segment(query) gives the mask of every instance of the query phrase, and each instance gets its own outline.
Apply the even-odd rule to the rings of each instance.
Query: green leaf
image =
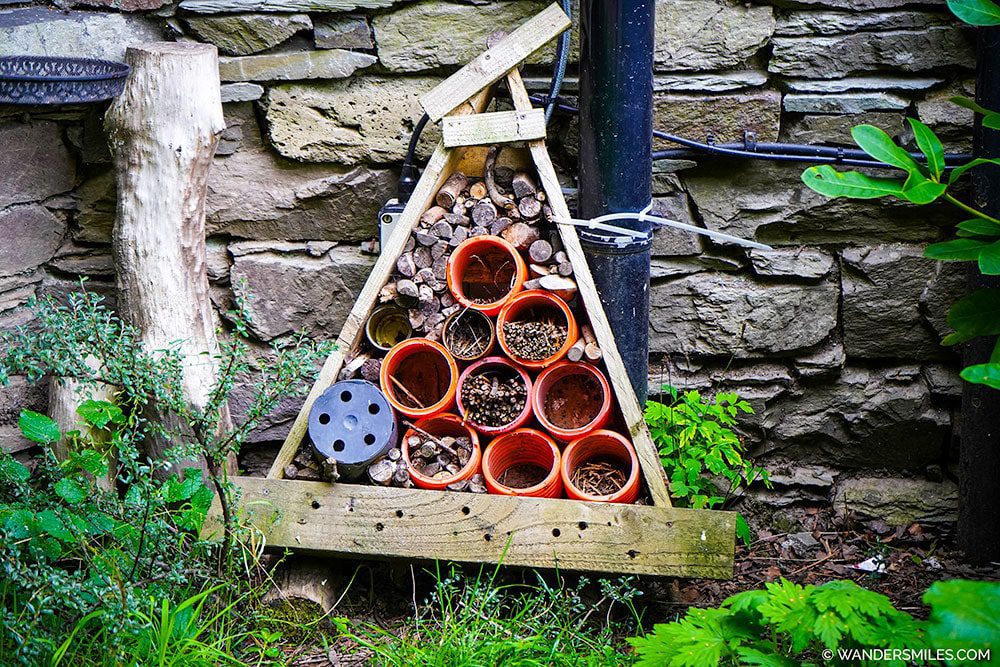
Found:
[[[77,413],[87,424],[103,429],[110,423],[117,424],[122,424],[126,421],[123,412],[114,404],[104,401],[88,399],[82,403],[77,409]]]
[[[980,253],[978,264],[980,272],[986,275],[1000,275],[1000,242],[996,242],[984,248]]]
[[[1000,237],[1000,224],[993,221],[975,218],[958,223],[957,228],[962,231],[975,236],[990,237]]]
[[[909,176],[904,184],[903,191],[900,196],[904,199],[914,204],[922,205],[931,203],[944,194],[947,189],[947,185],[931,180],[916,171]]]
[[[741,660],[740,664],[749,665],[756,665],[762,667],[800,667],[801,663],[795,659],[788,658],[776,653],[766,653],[757,649],[742,647],[736,650]]]
[[[942,143],[931,129],[921,122],[912,118],[906,118],[912,128],[918,146],[924,154],[927,160],[927,164],[931,174],[935,180],[939,180],[945,168],[944,151]]]
[[[962,648],[991,649],[995,654],[1000,648],[1000,614],[996,613],[1000,606],[1000,583],[953,580],[934,583],[923,596],[923,602],[932,608],[927,627],[928,645],[938,648]]]
[[[736,515],[736,536],[749,548],[752,541],[752,535],[750,527],[744,516],[738,512]]]
[[[982,125],[991,129],[1000,129],[1000,113],[995,112],[985,108],[968,98],[961,96],[954,96],[949,100],[957,105],[971,110],[975,113],[983,115]]]
[[[26,409],[21,411],[18,424],[22,434],[28,439],[41,444],[50,444],[59,440],[61,436],[58,424],[46,415],[35,412]]]
[[[948,8],[961,20],[973,26],[993,26],[1000,25],[1000,7],[989,0],[947,0]]]
[[[973,337],[1000,333],[1000,288],[991,288],[977,291],[963,297],[950,308],[947,318],[948,324],[963,336]]]
[[[802,173],[802,181],[811,189],[825,196],[833,198],[844,197],[859,199],[871,199],[889,196],[903,197],[904,182],[898,179],[877,178],[868,176],[855,171],[839,172],[829,165],[822,165],[809,168]]]
[[[976,158],[952,170],[948,182],[949,185],[953,184],[963,176],[969,170],[979,166],[989,164],[996,165],[1000,165],[1000,159]]]
[[[107,471],[107,461],[104,453],[94,450],[86,449],[79,452],[71,452],[65,465],[70,468],[83,470],[93,475],[98,476],[104,475]]]
[[[43,532],[64,542],[69,542],[74,541],[74,535],[66,526],[59,516],[53,510],[44,510],[36,515],[36,523],[38,530]]]
[[[924,251],[924,257],[944,261],[977,261],[981,252],[991,244],[986,241],[962,238],[929,245]]]
[[[87,490],[85,486],[75,479],[67,477],[60,480],[54,486],[54,491],[70,505],[77,505],[85,500],[87,496]]]
[[[7,483],[22,483],[28,480],[30,476],[30,470],[12,457],[2,453],[0,460],[0,479]]]
[[[1000,363],[988,363],[970,366],[965,368],[961,372],[961,377],[968,382],[975,384],[981,384],[995,389],[1000,390]]]
[[[25,509],[18,509],[11,513],[7,518],[4,524],[4,528],[10,538],[17,540],[29,537],[34,533],[35,527],[35,517],[33,513]]]
[[[890,164],[911,173],[921,173],[920,165],[911,157],[907,151],[897,145],[889,135],[882,130],[872,125],[859,125],[852,128],[851,133],[856,143],[867,153],[877,160]]]

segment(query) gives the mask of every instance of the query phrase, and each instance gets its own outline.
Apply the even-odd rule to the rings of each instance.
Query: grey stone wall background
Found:
[[[656,213],[771,243],[776,253],[744,252],[668,231],[658,236],[654,251],[651,328],[651,383],[706,390],[735,389],[752,401],[758,413],[744,425],[777,484],[767,503],[832,502],[896,520],[953,518],[957,491],[948,466],[957,456],[959,383],[955,355],[938,346],[947,305],[964,288],[960,272],[921,258],[921,244],[939,238],[956,217],[947,209],[823,200],[800,184],[801,165],[708,159],[696,163],[663,161],[655,166]],[[377,2],[378,10],[324,12],[324,0],[298,3],[315,11],[240,13],[223,0],[88,0],[66,10],[1,1],[0,54],[38,53],[122,58],[127,44],[153,39],[200,40],[218,45],[228,126],[213,166],[208,204],[210,275],[220,313],[229,306],[234,291],[252,293],[253,334],[264,344],[300,328],[333,339],[375,259],[360,251],[360,242],[376,235],[375,212],[390,197],[413,122],[420,115],[416,98],[480,51],[489,32],[513,27],[548,4],[538,0]],[[736,141],[749,129],[762,141],[849,143],[850,125],[867,121],[905,138],[903,116],[917,116],[938,131],[953,151],[969,149],[972,115],[946,101],[953,93],[971,93],[974,58],[971,35],[957,26],[941,2],[922,0],[781,0],[743,4],[724,0],[659,0],[657,10],[655,117],[657,128],[694,138]],[[114,181],[98,108],[23,111],[0,106],[0,327],[25,322],[24,302],[32,294],[65,294],[81,275],[112,299],[115,285],[108,241],[114,215]],[[14,447],[17,407],[44,403],[44,393],[15,382],[0,401],[0,439]],[[282,439],[297,405],[290,401],[258,435],[246,465],[260,465]],[[559,119],[550,142],[568,182],[575,174],[575,120]],[[526,80],[543,90],[553,48],[533,56]],[[420,143],[424,156],[437,138],[433,130]],[[572,65],[566,94],[575,93]]]

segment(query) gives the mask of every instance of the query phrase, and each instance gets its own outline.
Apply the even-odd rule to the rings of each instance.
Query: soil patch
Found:
[[[519,489],[529,488],[541,483],[548,475],[549,471],[545,467],[530,463],[519,463],[511,466],[504,471],[498,478],[499,483],[510,488]]]
[[[567,429],[579,429],[590,423],[598,416],[606,399],[601,385],[593,376],[582,374],[565,375],[551,384],[543,401],[545,416],[556,427]]]

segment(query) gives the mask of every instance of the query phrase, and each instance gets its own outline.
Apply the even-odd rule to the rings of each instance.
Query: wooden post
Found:
[[[221,101],[216,47],[206,44],[157,42],[128,48],[125,61],[133,68],[123,94],[113,102],[105,118],[116,170],[118,201],[113,243],[119,290],[119,308],[123,318],[140,329],[144,343],[153,351],[178,345],[184,359],[183,394],[194,409],[205,408],[217,375],[216,355],[218,350],[206,271],[205,214],[206,182],[219,134],[225,128]],[[171,443],[159,439],[147,445],[152,458],[159,459]],[[229,427],[228,409],[224,409],[223,425]]]

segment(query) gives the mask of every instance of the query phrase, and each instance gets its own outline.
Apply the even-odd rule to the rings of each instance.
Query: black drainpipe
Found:
[[[579,217],[587,219],[614,212],[639,212],[650,203],[652,186],[652,84],[655,0],[581,0]],[[581,230],[581,238],[596,285],[640,404],[644,404],[647,396],[650,253],[652,238],[651,224],[621,219],[614,224],[646,233],[647,239],[617,246],[612,236]]]
[[[975,384],[964,383],[961,414],[960,453],[960,490],[958,540],[960,546],[970,559],[982,563],[1000,560],[1000,391]],[[990,110],[1000,110],[1000,28],[979,28],[978,34],[976,101]],[[974,170],[972,178],[974,203],[990,216],[1000,216],[1000,169],[989,167]],[[986,158],[1000,158],[1000,132],[983,128],[977,115],[974,136],[974,156]],[[980,337],[964,345],[963,360],[965,366],[988,362],[995,341],[994,337]],[[1000,287],[1000,277],[984,276],[973,265],[969,270],[969,291]]]

